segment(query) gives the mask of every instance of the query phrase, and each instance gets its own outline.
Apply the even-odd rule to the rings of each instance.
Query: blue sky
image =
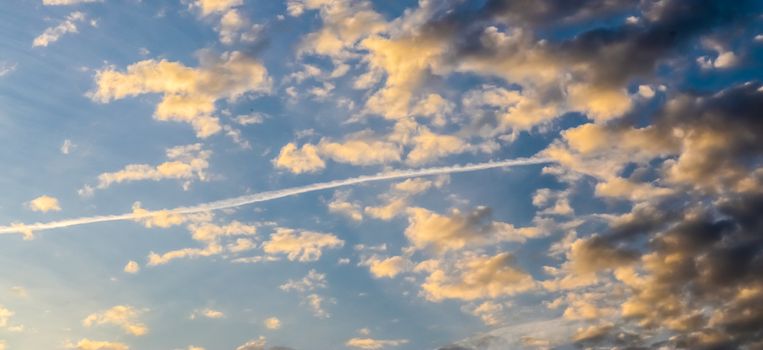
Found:
[[[457,350],[612,348],[756,348],[763,346],[763,311],[763,243],[759,213],[763,209],[762,122],[763,9],[758,1],[639,1],[619,0],[541,1],[202,0],[12,0],[0,11],[0,157],[0,188],[0,349],[163,350],[245,350],[422,349]],[[353,184],[292,194],[298,187],[347,179]],[[253,202],[245,198],[277,190],[290,192],[284,197]],[[432,169],[437,174],[400,176],[400,170]],[[381,173],[381,181],[352,180]]]

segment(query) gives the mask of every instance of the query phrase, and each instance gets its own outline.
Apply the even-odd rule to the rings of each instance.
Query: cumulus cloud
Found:
[[[408,340],[403,339],[385,340],[369,338],[350,338],[345,344],[346,346],[354,348],[370,350],[376,350],[384,348],[389,347],[399,346],[408,343]]]
[[[438,252],[461,249],[466,247],[483,245],[491,242],[510,241],[523,241],[529,238],[537,237],[541,234],[538,229],[533,227],[517,228],[508,223],[490,220],[491,210],[486,207],[480,207],[469,213],[464,213],[459,210],[455,209],[448,215],[442,215],[423,208],[414,207],[407,210],[409,217],[409,224],[405,231],[406,236],[414,247],[418,249],[425,249],[430,248]]]
[[[131,260],[124,266],[123,271],[126,273],[133,274],[137,274],[140,270],[140,265],[136,262]]]
[[[264,242],[262,246],[264,252],[271,254],[286,254],[288,259],[294,261],[306,262],[317,261],[321,256],[324,249],[338,248],[344,246],[344,241],[334,235],[308,231],[304,231],[297,233],[295,230],[286,228],[277,228],[275,233],[271,235],[269,240]]]
[[[44,6],[45,5],[51,6],[58,5],[72,5],[84,3],[90,3],[102,1],[104,0],[42,0]]]
[[[281,322],[278,318],[274,317],[269,317],[263,322],[266,328],[272,330],[276,330],[281,328]]]
[[[43,195],[32,200],[25,205],[31,210],[39,212],[60,211],[61,209],[58,199],[47,195]]]
[[[447,299],[474,300],[479,299],[513,295],[521,292],[525,292],[535,288],[536,284],[532,276],[513,265],[514,259],[510,253],[500,253],[494,256],[469,254],[455,261],[431,261],[427,264],[421,264],[416,268],[429,273],[421,287],[423,296],[428,300],[437,302]]]
[[[110,67],[98,71],[95,77],[96,89],[89,94],[95,102],[106,103],[112,101],[145,94],[161,94],[162,98],[154,113],[154,118],[161,121],[177,121],[191,124],[199,138],[206,138],[222,130],[219,119],[215,114],[217,101],[222,100],[233,102],[247,94],[269,93],[271,82],[266,69],[258,60],[238,51],[226,52],[218,56],[205,51],[200,53],[200,65],[196,68],[186,66],[182,63],[164,60],[144,60],[131,65],[123,72]]]
[[[196,319],[200,317],[204,317],[210,319],[219,319],[225,317],[225,314],[221,311],[209,308],[205,308],[203,309],[195,310],[191,313],[190,318],[191,320]]]
[[[144,164],[129,164],[122,169],[114,172],[109,172],[103,173],[98,176],[98,184],[95,186],[99,189],[104,189],[119,183],[150,180],[157,181],[168,179],[184,180],[187,187],[193,179],[203,181],[207,179],[206,170],[209,166],[208,160],[211,155],[211,151],[203,149],[203,145],[198,143],[190,145],[173,147],[166,150],[167,161],[155,166]]]
[[[67,348],[81,350],[128,350],[129,348],[126,344],[117,342],[101,341],[93,340],[85,338],[75,343],[71,343],[71,342],[66,345]]]
[[[114,325],[119,327],[126,333],[135,336],[140,336],[145,335],[148,331],[148,327],[136,320],[141,312],[130,305],[118,305],[103,311],[90,314],[82,321],[83,326],[88,327],[96,325]]]

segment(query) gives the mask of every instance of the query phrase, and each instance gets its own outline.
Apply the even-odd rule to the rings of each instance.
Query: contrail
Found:
[[[37,223],[29,224],[17,223],[6,226],[0,226],[0,234],[10,234],[14,233],[27,234],[31,232],[47,230],[105,222],[124,221],[149,218],[157,215],[178,214],[191,214],[219,210],[247,205],[305,193],[371,182],[425,176],[476,171],[488,169],[550,163],[552,159],[531,157],[500,161],[472,164],[409,170],[399,170],[352,178],[319,183],[241,196],[202,204],[194,206],[139,213],[84,217],[44,223]]]

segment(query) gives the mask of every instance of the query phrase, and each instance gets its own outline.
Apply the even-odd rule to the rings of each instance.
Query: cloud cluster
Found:
[[[106,103],[112,101],[145,94],[159,94],[163,96],[154,113],[155,119],[162,121],[177,121],[191,124],[199,138],[206,138],[222,130],[219,118],[215,114],[217,110],[216,103],[220,100],[234,101],[248,94],[258,94],[270,92],[271,81],[266,69],[261,62],[242,52],[236,51],[226,52],[218,56],[203,50],[199,55],[200,66],[195,68],[186,66],[179,62],[163,60],[146,60],[132,64],[123,72],[110,67],[98,71],[95,78],[96,88],[89,95],[95,102]]]

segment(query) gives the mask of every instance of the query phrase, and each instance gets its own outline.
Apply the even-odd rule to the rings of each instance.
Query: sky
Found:
[[[340,350],[671,349],[763,349],[763,53],[763,2],[755,0],[394,0],[6,0],[0,16],[0,192],[0,349],[159,350]]]

